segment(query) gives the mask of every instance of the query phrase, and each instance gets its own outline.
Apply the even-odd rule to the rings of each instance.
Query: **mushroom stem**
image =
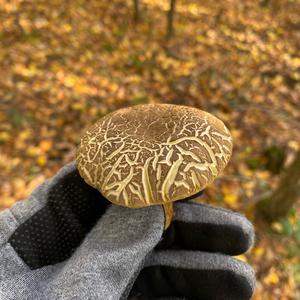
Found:
[[[164,230],[166,230],[170,225],[172,221],[174,212],[173,208],[173,204],[174,203],[170,202],[163,205],[163,206],[165,217],[165,223]]]

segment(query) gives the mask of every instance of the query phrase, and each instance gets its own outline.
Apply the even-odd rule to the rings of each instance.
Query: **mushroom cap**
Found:
[[[93,125],[84,135],[78,148],[76,160],[79,173],[87,183],[100,191],[102,195],[115,204],[135,208],[166,203],[186,198],[202,190],[213,181],[224,168],[229,161],[232,151],[232,138],[224,123],[212,115],[196,108],[186,106],[169,104],[144,104],[117,110],[106,115]]]

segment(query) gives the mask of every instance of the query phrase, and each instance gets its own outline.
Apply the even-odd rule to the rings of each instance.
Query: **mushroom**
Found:
[[[153,205],[163,205],[165,214],[165,229],[170,225],[173,214],[173,202],[187,198],[197,194],[212,182],[224,168],[229,161],[232,151],[232,137],[223,122],[211,114],[195,108],[181,105],[165,104],[145,104],[120,109],[110,113],[100,119],[83,135],[76,157],[77,167],[82,178],[90,185],[99,190],[102,195],[115,204],[132,208],[138,208]]]

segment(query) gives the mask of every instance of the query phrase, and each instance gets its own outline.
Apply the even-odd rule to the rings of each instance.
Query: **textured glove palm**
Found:
[[[245,252],[253,242],[253,227],[243,216],[226,210],[188,202],[175,203],[175,218],[168,231],[163,232],[164,222],[164,215],[161,205],[139,209],[130,209],[110,204],[100,193],[86,184],[80,177],[73,162],[59,171],[58,174],[37,188],[27,200],[19,202],[10,209],[0,213],[0,299],[128,299],[176,298],[183,299],[249,299],[253,292],[255,279],[253,270],[247,264],[230,257]]]

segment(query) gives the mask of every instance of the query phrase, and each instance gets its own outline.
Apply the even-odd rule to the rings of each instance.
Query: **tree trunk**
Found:
[[[280,180],[278,188],[269,196],[259,201],[256,205],[256,212],[260,215],[264,217],[268,221],[276,221],[282,217],[286,216],[293,206],[296,201],[300,198],[300,150],[296,156],[294,160],[284,173]]]
[[[134,22],[138,22],[140,18],[139,11],[139,0],[133,0],[134,12]]]
[[[24,32],[23,28],[20,23],[20,12],[17,12],[13,15],[15,15],[15,22],[16,26],[18,29],[20,33],[24,34]]]
[[[175,9],[176,0],[171,0],[170,4],[170,8],[167,14],[167,31],[166,35],[167,39],[170,39],[174,34],[174,25],[173,25]]]

